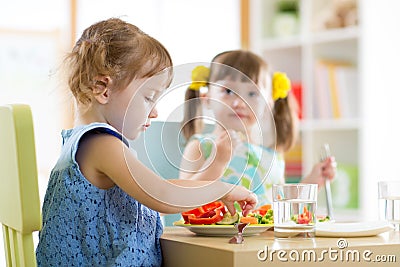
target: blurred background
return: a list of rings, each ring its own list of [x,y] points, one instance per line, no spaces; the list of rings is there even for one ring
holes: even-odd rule
[[[221,0],[217,1],[167,0],[95,0],[16,0],[12,1],[0,0],[0,103],[26,103],[32,106],[34,117],[41,197],[43,198],[50,170],[57,159],[61,143],[60,129],[71,127],[73,122],[73,107],[59,69],[62,58],[71,48],[84,29],[95,22],[111,17],[118,17],[137,25],[145,32],[161,41],[170,52],[175,65],[194,62],[209,62],[215,54],[225,50],[242,48],[251,50],[264,57],[272,69],[287,72],[293,83],[293,91],[300,105],[301,130],[299,142],[286,156],[287,162],[286,176],[289,182],[296,182],[304,174],[309,173],[311,166],[320,158],[320,148],[323,143],[329,143],[338,163],[338,177],[332,185],[336,219],[348,220],[377,219],[377,180],[400,180],[400,175],[397,171],[397,153],[400,149],[399,105],[400,89],[397,83],[400,40],[398,29],[400,25],[400,1],[390,0]],[[160,120],[183,101],[184,92],[176,91],[177,96],[165,98],[159,105]],[[323,194],[321,194],[320,209],[324,208]]]

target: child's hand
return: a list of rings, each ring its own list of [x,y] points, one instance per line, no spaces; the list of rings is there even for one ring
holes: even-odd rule
[[[323,161],[316,164],[314,166],[310,174],[304,178],[301,182],[304,183],[314,183],[318,184],[318,187],[324,186],[325,178],[328,178],[329,180],[333,180],[336,174],[336,166],[337,164],[334,157],[329,157]]]
[[[246,216],[251,210],[255,209],[255,208],[257,204],[257,196],[252,192],[248,190],[242,186],[234,186],[232,190],[226,195],[221,199],[224,203],[228,209],[228,210],[233,216],[236,212],[236,210],[234,206],[235,200],[239,204],[242,210],[242,211],[243,216]]]
[[[232,130],[228,130],[230,131],[225,131],[218,136],[215,141],[216,147],[216,151],[214,151],[215,159],[216,161],[224,163],[224,164],[230,161],[233,152],[238,145],[241,141],[240,137],[238,133]]]

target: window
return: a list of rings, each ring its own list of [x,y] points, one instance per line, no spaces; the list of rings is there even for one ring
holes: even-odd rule
[[[223,51],[240,48],[240,0],[221,0],[217,1],[211,0],[196,1],[178,0],[150,0],[146,1],[136,0],[117,0],[112,2],[105,0],[80,0],[78,4],[78,38],[86,27],[98,21],[111,17],[118,17],[136,25],[144,31],[161,42],[169,50],[175,66],[188,63],[201,62],[209,62],[217,54]],[[159,113],[158,120],[165,120],[172,113],[183,103],[186,85],[171,91],[159,101],[157,106]],[[179,114],[173,120],[181,120],[181,115]]]

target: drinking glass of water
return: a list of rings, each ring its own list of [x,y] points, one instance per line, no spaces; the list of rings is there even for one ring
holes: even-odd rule
[[[273,184],[273,194],[274,227],[274,234],[275,238],[315,238],[316,211],[318,187],[317,184]]]
[[[399,231],[400,229],[400,181],[380,181],[378,183],[378,187],[379,209],[380,219],[385,220],[390,223],[394,225],[396,230]]]

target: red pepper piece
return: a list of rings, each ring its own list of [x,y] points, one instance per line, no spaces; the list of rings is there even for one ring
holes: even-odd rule
[[[216,209],[203,214],[199,217],[196,217],[192,215],[191,214],[188,218],[190,224],[213,224],[222,220],[224,215],[221,209],[222,208],[216,208]]]
[[[262,216],[264,216],[268,211],[268,210],[272,208],[271,204],[266,204],[262,206],[261,206],[251,212],[256,213]]]
[[[216,211],[215,210],[212,210],[208,211],[200,215],[199,218],[210,218],[216,215]]]
[[[190,223],[189,222],[188,217],[192,215],[195,217],[201,216],[204,212],[203,208],[202,207],[198,207],[200,208],[193,209],[189,211],[181,213],[182,216],[186,224]]]
[[[225,206],[222,202],[218,201],[214,202],[212,202],[204,205],[198,208],[193,209],[186,212],[181,213],[184,220],[186,224],[190,223],[191,224],[210,224],[215,223],[221,220],[222,220],[223,216],[226,212],[226,210]]]

